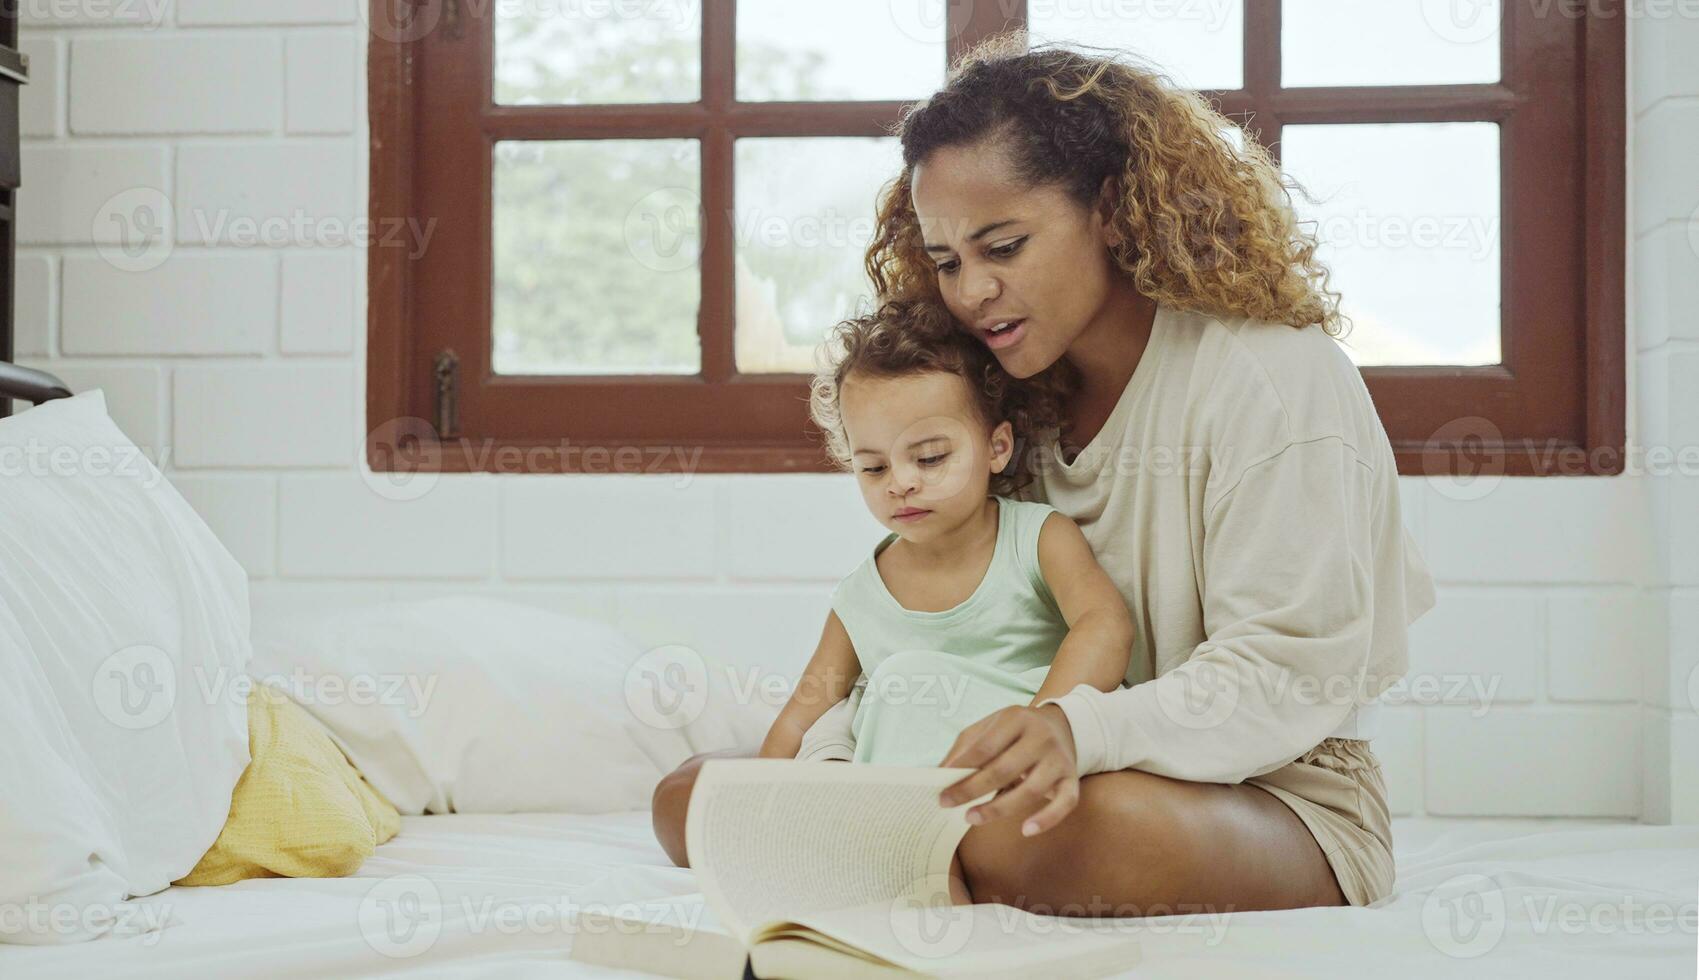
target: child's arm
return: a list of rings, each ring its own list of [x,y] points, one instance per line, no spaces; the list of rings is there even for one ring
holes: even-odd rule
[[[860,663],[846,630],[833,611],[828,617],[821,639],[796,688],[767,735],[758,754],[762,758],[795,758],[805,734],[812,725],[834,705],[848,696],[861,673]]]
[[[1134,636],[1132,620],[1124,600],[1116,586],[1096,560],[1085,537],[1076,524],[1060,513],[1051,513],[1041,527],[1038,548],[1041,572],[1070,628],[1032,704],[1063,695],[1083,682],[1105,691],[1114,691],[1123,681],[1128,668]]]

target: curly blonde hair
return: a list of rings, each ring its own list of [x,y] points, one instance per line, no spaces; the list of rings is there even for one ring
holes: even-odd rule
[[[1015,452],[1007,468],[991,478],[990,493],[1009,496],[1028,485],[1035,476],[1035,448],[1061,426],[1061,403],[1067,391],[1066,374],[1048,374],[1024,381],[1006,373],[985,344],[957,329],[945,308],[933,302],[887,301],[875,311],[836,323],[819,349],[820,366],[810,385],[810,416],[824,435],[829,458],[842,469],[851,469],[851,454],[840,406],[841,388],[851,375],[888,380],[926,373],[943,373],[963,378],[971,392],[974,411],[988,432],[1005,419],[1012,425]]]
[[[942,300],[911,201],[913,169],[939,148],[973,145],[989,138],[1007,146],[1016,176],[1034,185],[1058,184],[1083,207],[1095,207],[1110,180],[1114,260],[1141,293],[1170,306],[1221,315],[1237,314],[1298,327],[1316,324],[1337,337],[1345,328],[1313,235],[1298,226],[1289,191],[1302,189],[1283,175],[1264,148],[1248,135],[1242,151],[1224,135],[1235,125],[1196,94],[1175,85],[1160,73],[1111,51],[1097,57],[1051,44],[1028,50],[1026,32],[1012,31],[984,40],[955,62],[941,91],[908,110],[896,127],[905,162],[899,176],[885,186],[878,203],[875,232],[865,257],[866,270],[880,298]]]

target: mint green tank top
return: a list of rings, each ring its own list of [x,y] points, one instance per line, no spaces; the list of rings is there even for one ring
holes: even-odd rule
[[[948,611],[917,611],[904,608],[889,591],[877,569],[876,557],[899,537],[893,532],[877,544],[870,556],[838,583],[830,604],[846,628],[864,673],[870,677],[882,661],[894,652],[904,650],[935,650],[967,658],[982,666],[1017,674],[1049,667],[1069,628],[1039,569],[1038,542],[1041,528],[1053,506],[998,496],[998,533],[991,562],[980,584],[969,597]]]

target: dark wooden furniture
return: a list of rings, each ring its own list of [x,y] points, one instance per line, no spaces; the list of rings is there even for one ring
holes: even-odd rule
[[[21,86],[28,81],[28,59],[18,51],[17,0],[0,0],[0,362],[10,362],[13,357],[15,210],[16,192],[21,182],[19,135],[19,96]],[[9,372],[0,375],[0,418],[11,413],[11,396],[26,397],[22,391],[10,391],[6,382],[18,380]],[[0,369],[12,367],[9,363],[0,363]]]

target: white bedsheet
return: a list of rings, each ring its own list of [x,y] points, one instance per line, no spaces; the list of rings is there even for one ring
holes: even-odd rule
[[[381,848],[355,878],[334,880],[256,880],[221,888],[173,888],[141,902],[146,912],[167,917],[158,932],[67,947],[0,947],[0,977],[17,978],[428,976],[617,978],[637,976],[568,962],[573,908],[694,894],[692,873],[672,867],[652,838],[647,811],[605,815],[433,816],[406,818],[401,835]],[[1140,977],[1250,976],[1271,977],[1431,978],[1440,976],[1662,978],[1695,976],[1695,895],[1699,887],[1699,827],[1653,827],[1601,822],[1396,820],[1400,875],[1397,893],[1378,907],[1123,920],[1098,926],[1134,930],[1145,937]]]

